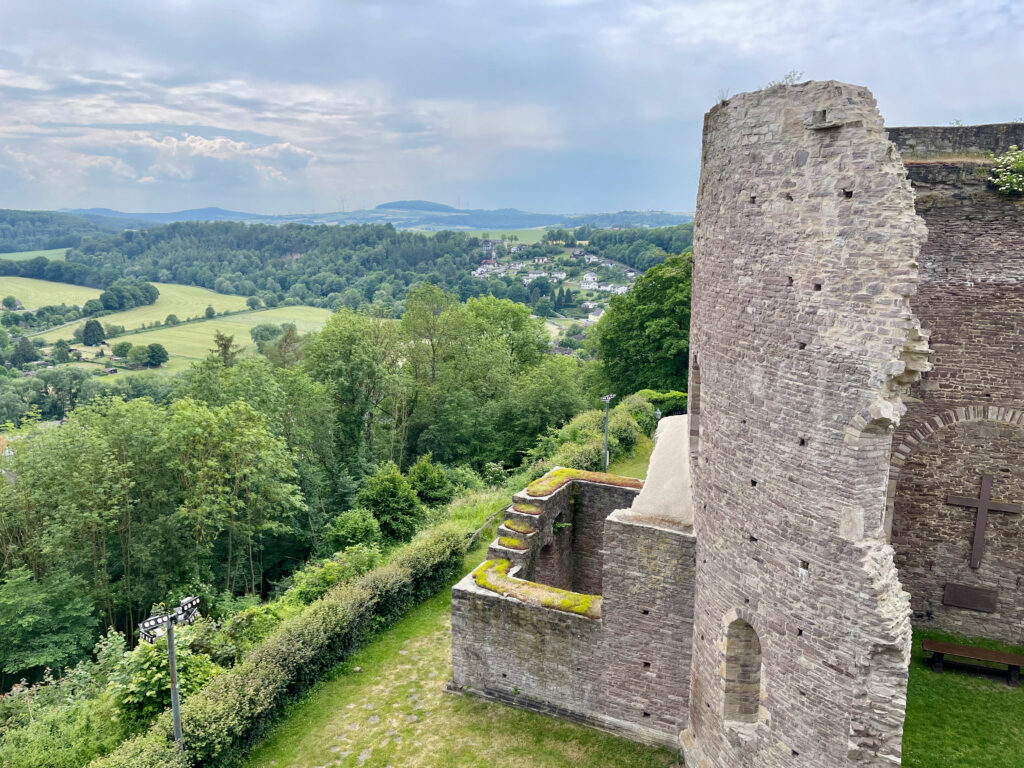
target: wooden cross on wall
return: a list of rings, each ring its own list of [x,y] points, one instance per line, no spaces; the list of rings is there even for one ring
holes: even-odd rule
[[[976,569],[980,567],[985,547],[985,536],[988,519],[988,512],[993,511],[1012,513],[1021,513],[1022,505],[1018,504],[995,502],[991,500],[991,493],[993,477],[989,475],[983,475],[981,479],[981,492],[979,498],[975,499],[960,496],[948,495],[947,503],[955,505],[973,508],[977,510],[970,561],[970,567]]]

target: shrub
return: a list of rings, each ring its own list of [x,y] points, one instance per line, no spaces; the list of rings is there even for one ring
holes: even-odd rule
[[[406,541],[411,538],[423,516],[423,509],[415,490],[392,461],[378,467],[376,473],[366,479],[357,496],[357,504],[369,510],[380,525],[381,532],[384,538],[391,541]]]
[[[426,532],[395,554],[390,562],[367,573],[351,583],[339,585],[283,624],[236,667],[214,678],[206,688],[189,698],[181,708],[188,765],[221,768],[240,764],[249,748],[264,736],[285,705],[302,695],[311,685],[363,643],[373,631],[390,625],[412,606],[434,594],[458,575],[465,549],[465,535],[455,526],[443,526]],[[170,718],[164,714],[146,734],[125,743],[113,753],[93,763],[93,768],[183,768],[172,741]]]
[[[484,484],[480,476],[471,467],[464,465],[459,465],[452,467],[445,467],[445,471],[451,484],[453,485],[457,492],[464,490],[474,491],[483,489]]]
[[[109,686],[120,718],[131,725],[148,724],[165,709],[170,706],[171,692],[168,657],[167,640],[165,636],[153,643],[142,642],[133,651],[126,653],[112,674]],[[182,628],[177,635],[175,645],[179,693],[182,700],[204,687],[220,669],[206,655],[193,653],[189,629]]]
[[[444,505],[450,502],[455,494],[455,489],[443,467],[431,461],[432,455],[428,453],[420,457],[409,469],[407,475],[409,481],[421,501],[430,507]]]
[[[687,406],[687,393],[673,390],[672,391],[660,392],[653,390],[645,389],[635,393],[648,401],[657,409],[661,410],[663,416],[685,414]]]
[[[326,526],[321,534],[321,548],[326,552],[334,553],[359,544],[373,545],[381,539],[381,531],[380,524],[370,511],[362,508],[355,508],[341,513],[337,516]]]
[[[652,436],[656,427],[655,406],[648,400],[639,394],[632,394],[623,399],[616,410],[622,409],[632,417],[641,432],[648,437]]]
[[[603,468],[603,456],[604,448],[603,437],[596,437],[583,442],[568,442],[564,444],[557,450],[552,459],[554,465],[583,470],[597,471]],[[610,437],[609,444],[610,450],[613,446],[613,439]]]
[[[347,582],[379,565],[382,559],[380,549],[375,545],[367,546],[360,543],[349,547],[330,558],[320,562],[308,565],[294,574],[292,587],[285,593],[284,600],[308,605],[321,597],[331,588],[340,583]]]
[[[1010,195],[1024,195],[1024,149],[1020,149],[1014,145],[1003,155],[997,158],[991,172],[990,181],[1000,192]]]

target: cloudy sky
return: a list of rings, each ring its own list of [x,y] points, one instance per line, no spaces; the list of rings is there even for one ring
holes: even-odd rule
[[[3,0],[0,4],[0,208],[110,207],[133,212],[214,206],[264,213],[319,212],[366,207],[394,199],[423,198],[466,207],[515,207],[542,212],[587,212],[632,209],[693,210],[703,113],[722,96],[758,88],[794,69],[809,79],[838,79],[871,87],[889,125],[994,122],[1024,118],[1024,0],[755,0],[377,0],[144,0]]]

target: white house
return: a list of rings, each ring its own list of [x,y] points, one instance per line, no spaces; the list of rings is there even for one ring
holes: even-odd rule
[[[584,254],[584,259],[586,263],[592,263],[599,262],[602,260],[598,256],[591,254]]]
[[[582,280],[580,283],[580,288],[583,290],[598,290],[599,286],[596,280]]]
[[[558,280],[563,280],[567,277],[567,273],[563,271],[555,271],[549,274],[551,277]]]
[[[588,272],[584,274],[583,279],[585,281],[597,281],[597,275],[592,272]]]

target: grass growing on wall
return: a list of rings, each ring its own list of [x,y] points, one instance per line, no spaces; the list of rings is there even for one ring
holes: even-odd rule
[[[450,637],[450,590],[446,590],[417,608],[377,640],[353,655],[334,675],[294,707],[265,743],[251,753],[248,768],[311,768],[329,765],[360,765],[364,768],[487,768],[500,765],[540,768],[576,768],[582,764],[611,768],[667,768],[678,764],[678,758],[666,750],[648,748],[592,729],[521,710],[442,691],[451,676]],[[485,557],[487,541],[482,541],[466,558],[464,573]]]

